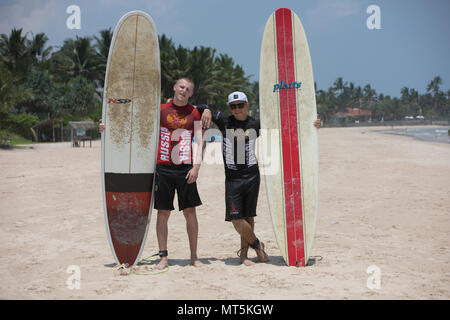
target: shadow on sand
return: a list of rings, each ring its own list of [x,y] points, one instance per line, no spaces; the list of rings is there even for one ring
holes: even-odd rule
[[[241,266],[240,259],[237,257],[231,257],[219,259],[212,257],[207,258],[200,258],[199,261],[205,265],[209,265],[213,262],[220,261],[229,266]],[[281,267],[285,267],[287,266],[282,256],[269,256],[270,261],[265,264]],[[169,259],[169,266],[177,266],[184,267],[191,266],[191,262],[190,259]],[[155,265],[159,262],[159,258],[155,258],[151,260],[142,260],[136,265],[141,266],[146,266]],[[322,260],[322,256],[311,256],[306,266],[309,267],[316,265],[318,261]],[[105,264],[104,267],[113,268],[117,266],[114,262],[109,264]],[[257,257],[249,259],[259,264]]]

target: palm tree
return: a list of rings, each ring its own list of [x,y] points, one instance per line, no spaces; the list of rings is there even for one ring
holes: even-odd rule
[[[251,115],[255,117],[255,118],[259,118],[259,83],[260,82],[256,81],[248,84],[248,85],[244,91],[245,91],[248,97],[251,104],[251,110],[254,110],[254,113]]]
[[[338,77],[334,83],[333,86],[334,84],[334,88],[337,92],[338,91],[342,92],[345,86],[345,82],[344,84],[343,79],[342,77]]]
[[[99,32],[100,37],[94,36],[96,42],[94,46],[96,50],[97,57],[99,62],[98,67],[98,73],[100,77],[99,81],[100,81],[102,89],[104,86],[104,79],[106,71],[106,67],[109,53],[109,49],[112,41],[113,33],[110,28],[108,29],[104,29]]]
[[[410,99],[410,111],[415,115],[423,115],[423,113],[419,105],[419,95],[418,91],[414,89],[410,89],[409,95]]]
[[[189,52],[187,64],[187,76],[190,76],[194,82],[196,87],[192,101],[194,104],[207,102],[209,90],[210,91],[215,88],[210,87],[213,85],[212,80],[212,73],[214,69],[214,65],[215,49],[201,46],[200,48],[194,47],[194,49]]]
[[[162,102],[173,95],[173,85],[176,79],[184,76],[189,77],[194,81],[195,85],[194,94],[190,102],[194,104],[206,103],[218,109],[226,110],[226,95],[235,90],[243,90],[247,92],[253,103],[256,103],[258,95],[255,91],[255,86],[257,91],[257,84],[251,84],[242,67],[235,64],[232,58],[225,54],[216,55],[216,50],[209,47],[195,47],[191,50],[180,46],[176,47],[172,40],[163,35],[159,39],[161,66],[161,70]]]
[[[175,46],[171,39],[167,38],[164,34],[161,36],[159,36],[160,60],[161,70],[161,99],[163,100],[171,96],[172,92],[173,91],[169,91],[170,85],[174,86],[173,85],[173,81],[171,73],[171,67],[175,62]]]
[[[440,85],[442,84],[442,80],[440,76],[436,76],[428,85],[427,88],[427,92],[432,93],[433,108],[435,112],[438,108],[439,95],[440,91]]]
[[[51,54],[52,46],[46,47],[46,43],[47,43],[49,39],[48,38],[44,33],[39,33],[34,36],[30,42],[29,46],[31,57],[35,63],[40,63],[45,61],[49,59]]]
[[[341,99],[343,107],[344,106],[353,108],[357,102],[354,101],[354,92],[355,88],[354,83],[350,82],[348,86],[346,85],[344,85],[342,96]]]
[[[225,54],[220,54],[215,60],[215,65],[212,76],[210,79],[209,99],[211,100],[211,104],[220,110],[227,110],[227,105],[226,98],[229,93],[233,91],[242,91],[253,92],[253,90],[249,80],[250,76],[245,76],[245,72],[241,66],[235,64],[232,58]],[[256,99],[253,97],[252,103],[255,103]]]
[[[405,113],[406,111],[405,115],[422,115],[422,110],[420,109],[419,102],[419,96],[418,92],[414,89],[410,89],[404,86],[401,90],[401,104],[405,106],[406,108]]]
[[[188,74],[189,67],[188,62],[189,50],[179,45],[177,49],[172,41],[172,40],[163,35],[159,37],[159,38],[161,69],[161,98],[163,103],[165,99],[172,97],[173,93],[173,86],[176,80],[182,77],[190,76]]]
[[[27,34],[22,35],[22,29],[15,29],[14,27],[11,31],[9,36],[5,34],[0,34],[0,51],[1,59],[7,69],[11,72],[16,76],[20,78],[24,78],[31,65],[30,57],[29,42],[27,38]]]
[[[66,38],[61,49],[54,55],[57,75],[58,74],[65,83],[76,77],[81,76],[91,81],[99,82],[103,79],[102,72],[98,55],[96,53],[94,46],[91,45],[91,37],[79,37],[77,36],[75,40]]]
[[[361,87],[359,86],[358,86],[354,89],[353,93],[353,97],[354,105],[361,109],[361,108],[366,107],[364,104],[364,107],[362,103],[363,99],[363,92]]]
[[[338,77],[334,83],[332,89],[334,93],[337,110],[337,111],[341,111],[345,110],[346,107],[348,107],[348,98],[347,100],[348,90],[346,90],[346,88],[347,83],[345,81],[345,84],[342,77]]]
[[[10,72],[4,63],[0,62],[0,129],[2,129],[4,123],[8,118],[12,111],[13,107],[26,100],[34,98],[30,89],[26,87],[13,76],[12,72]]]
[[[440,76],[436,76],[428,85],[427,87],[427,91],[431,93],[435,96],[439,93],[439,88],[442,83],[442,80]]]
[[[376,101],[377,99],[377,94],[375,90],[371,88],[371,86],[372,85],[368,84],[363,88],[363,100],[365,105],[369,105]]]

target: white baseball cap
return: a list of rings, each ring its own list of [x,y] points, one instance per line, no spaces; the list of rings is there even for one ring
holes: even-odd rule
[[[242,92],[236,91],[237,92],[232,92],[228,97],[228,104],[229,104],[235,101],[246,101],[244,102],[248,103],[248,100],[246,94]]]

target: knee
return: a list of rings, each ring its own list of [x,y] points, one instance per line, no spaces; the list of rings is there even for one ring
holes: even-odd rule
[[[231,221],[233,225],[237,232],[238,231],[240,234],[242,231],[245,227],[245,223],[243,219],[239,219],[235,220],[231,220]]]
[[[191,208],[187,208],[183,209],[183,213],[186,214],[195,214],[196,210],[195,211],[195,207],[189,207]]]
[[[254,225],[254,217],[248,217],[244,219],[251,225]]]
[[[170,211],[164,210],[158,210],[157,215],[157,221],[160,222],[164,222],[168,221],[168,220],[170,216]]]
[[[196,217],[196,212],[195,207],[191,208],[187,208],[183,209],[183,213],[186,219],[195,219]]]

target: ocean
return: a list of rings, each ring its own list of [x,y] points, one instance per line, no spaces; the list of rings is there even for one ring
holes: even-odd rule
[[[450,128],[442,127],[438,128],[434,127],[435,128],[408,128],[402,129],[384,130],[383,133],[401,135],[410,136],[420,140],[427,141],[445,143],[450,143],[450,137],[449,132]]]

